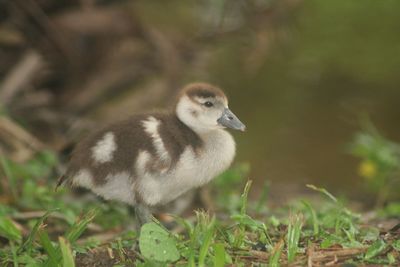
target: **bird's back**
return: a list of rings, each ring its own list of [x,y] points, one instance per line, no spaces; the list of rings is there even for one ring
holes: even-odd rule
[[[104,192],[98,192],[102,187],[105,191],[111,180],[117,182],[113,187],[124,186],[129,186],[129,190],[138,178],[137,171],[135,167],[140,153],[147,153],[151,157],[146,164],[146,172],[153,173],[157,173],[174,168],[186,147],[190,146],[195,151],[201,148],[202,144],[200,137],[184,124],[173,114],[155,113],[136,115],[128,119],[108,126],[91,134],[77,144],[71,155],[69,166],[65,176],[70,182],[73,185],[85,187],[96,192],[100,195],[104,195]],[[125,198],[121,201],[132,203]]]

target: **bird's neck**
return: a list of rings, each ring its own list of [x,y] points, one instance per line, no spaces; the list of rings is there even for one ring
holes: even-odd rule
[[[188,125],[184,122],[175,114],[173,114],[173,115],[180,125],[184,128],[186,128],[195,134],[200,137],[208,137],[218,133],[222,131],[224,131],[224,129],[215,128],[201,127],[197,127],[192,125]]]

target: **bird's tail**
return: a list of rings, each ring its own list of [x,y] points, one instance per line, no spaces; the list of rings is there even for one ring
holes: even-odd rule
[[[60,186],[66,181],[68,176],[65,174],[61,176],[60,176],[57,182],[55,189],[56,192]]]

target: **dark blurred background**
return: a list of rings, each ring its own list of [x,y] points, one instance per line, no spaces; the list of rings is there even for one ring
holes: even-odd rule
[[[288,197],[302,191],[306,182],[329,188],[333,192],[361,199],[366,198],[362,185],[363,180],[357,176],[358,161],[349,154],[348,145],[360,127],[360,116],[369,116],[372,122],[390,139],[400,142],[400,89],[400,0],[375,1],[291,0],[206,0],[202,1],[94,0],[2,0],[0,4],[0,104],[2,111],[10,117],[9,122],[2,121],[0,128],[0,151],[17,161],[25,161],[36,151],[44,147],[56,150],[66,157],[75,142],[89,131],[103,124],[126,117],[135,112],[168,106],[181,86],[191,81],[205,81],[214,83],[224,89],[230,98],[230,106],[248,127],[246,134],[234,133],[238,144],[237,163],[247,162],[251,170],[249,176],[256,184],[253,188],[259,188],[266,181],[270,181],[272,195]],[[16,129],[16,125],[23,125],[23,129]]]

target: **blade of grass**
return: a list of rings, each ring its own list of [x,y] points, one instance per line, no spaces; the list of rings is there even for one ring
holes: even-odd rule
[[[58,266],[58,265],[60,258],[60,252],[55,248],[51,242],[49,237],[46,231],[42,228],[38,231],[38,236],[41,244],[44,250],[47,252],[48,256],[49,263],[51,263],[50,267],[51,266]]]
[[[4,173],[8,180],[10,190],[12,194],[12,197],[16,200],[18,199],[18,195],[16,185],[16,180],[10,168],[6,158],[4,156],[0,156],[0,160],[1,166],[3,169]]]
[[[98,213],[98,209],[92,209],[84,216],[73,224],[66,235],[67,240],[71,243],[74,243],[82,234],[86,229],[88,224],[93,220]]]
[[[188,221],[178,216],[171,214],[169,215],[171,216],[175,219],[178,224],[185,228],[189,235],[190,236],[192,235],[194,228],[194,226]]]
[[[315,186],[316,185],[307,184],[306,186],[311,189],[321,193],[325,195],[329,198],[334,202],[337,203],[338,201],[336,197],[335,197],[329,192],[324,188],[320,188]]]
[[[293,262],[297,253],[299,249],[298,244],[299,243],[302,226],[303,225],[302,218],[300,215],[296,215],[292,217],[288,226],[287,243],[287,250],[288,263],[289,263]]]
[[[275,246],[271,253],[271,255],[269,261],[269,265],[267,266],[274,267],[278,267],[280,266],[279,261],[281,257],[282,252],[284,247],[284,240],[280,240]]]
[[[15,226],[12,220],[6,217],[2,216],[0,216],[0,236],[2,236],[6,238],[11,241],[15,241],[19,243],[21,241],[22,237],[20,230]]]
[[[189,236],[190,236],[189,252],[187,267],[194,267],[196,266],[195,262],[195,258],[197,249],[197,243],[199,232],[199,227],[197,224],[193,229]]]
[[[220,243],[217,243],[213,245],[214,251],[214,267],[224,267],[225,265],[225,261],[226,253],[225,249],[224,244]]]
[[[262,208],[265,206],[268,196],[270,185],[268,181],[266,181],[263,186],[262,191],[256,206],[256,211],[257,213],[261,212]]]
[[[43,216],[38,219],[34,226],[29,234],[27,239],[23,244],[18,250],[18,253],[20,253],[26,249],[29,255],[33,247],[32,245],[36,235],[40,227],[43,223],[49,216],[52,213],[58,210],[59,209],[54,209],[46,212]]]
[[[62,255],[62,256],[63,267],[75,267],[74,257],[73,257],[70,245],[65,238],[61,237],[59,237],[59,242]]]
[[[241,208],[240,213],[242,214],[246,214],[247,206],[248,195],[252,182],[252,180],[248,180],[246,184],[243,192],[240,199],[241,199]]]
[[[15,245],[13,241],[10,242],[11,249],[13,260],[13,265],[14,267],[18,267],[20,265],[18,264],[17,249],[16,250]]]
[[[240,201],[241,205],[239,206],[241,207],[240,212],[240,216],[243,217],[246,215],[247,207],[248,195],[252,182],[252,180],[248,180],[246,184],[242,194],[241,193]],[[245,234],[245,225],[241,223],[239,223],[239,231],[236,235],[235,233],[235,239],[233,243],[234,247],[236,247],[238,248],[242,246],[244,240]]]
[[[314,236],[317,236],[319,233],[319,223],[316,212],[315,211],[312,207],[310,203],[307,201],[303,200],[302,202],[303,204],[306,208],[310,214],[311,219],[313,227],[313,232]]]
[[[398,252],[400,251],[400,239],[396,239],[398,240],[393,241],[392,246],[392,248]]]
[[[375,257],[381,253],[386,247],[386,243],[381,239],[378,239],[369,247],[366,253],[364,258],[367,260],[369,260]]]
[[[392,253],[388,253],[387,256],[388,261],[390,265],[394,265],[396,262],[396,256],[395,258],[393,251]]]
[[[215,232],[215,218],[212,218],[211,222],[210,223],[207,227],[206,232],[204,236],[203,242],[200,248],[199,255],[198,266],[202,267],[205,266],[205,262],[208,251],[209,248]]]
[[[120,259],[122,260],[120,261],[124,261],[126,260],[125,256],[125,252],[122,242],[121,238],[118,238],[116,243],[117,249],[118,254]]]

